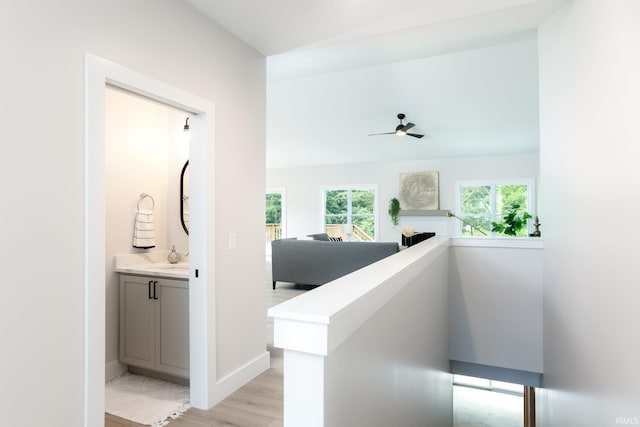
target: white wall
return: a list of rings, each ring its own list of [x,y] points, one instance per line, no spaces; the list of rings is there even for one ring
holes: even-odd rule
[[[188,142],[179,139],[187,113],[115,88],[107,88],[106,96],[105,138],[106,154],[106,249],[105,253],[106,275],[106,363],[118,360],[118,304],[119,275],[115,272],[114,255],[131,253],[146,252],[132,247],[133,222],[140,194],[147,193],[153,197],[156,246],[154,250],[169,250],[173,244],[182,255],[188,248],[188,237],[179,223],[179,179],[182,166],[188,157]],[[140,209],[148,209],[153,205],[149,198],[140,201]]]
[[[405,227],[415,227],[420,231],[434,231],[439,235],[449,235],[455,232],[457,220],[443,217],[400,217],[400,224],[394,228],[387,212],[389,200],[394,197],[398,197],[399,187],[399,174],[405,172],[438,171],[440,186],[440,207],[454,212],[456,208],[456,182],[467,180],[485,180],[528,178],[538,179],[538,153],[485,157],[450,158],[369,164],[343,165],[286,169],[267,169],[267,186],[286,188],[286,201],[287,237],[299,237],[322,231],[322,199],[320,187],[324,185],[343,185],[374,184],[378,185],[379,195],[378,213],[379,217],[379,241],[401,241],[400,230]]]
[[[465,238],[453,239],[450,251],[449,300],[449,359],[458,361],[536,373],[543,373],[542,270],[542,243],[539,239],[527,238],[522,239],[504,238],[491,239],[480,237],[476,239]]]
[[[325,359],[325,427],[367,426],[384,427],[395,425],[447,427],[452,425],[452,377],[449,373],[447,346],[447,313],[448,249],[435,260],[421,261],[421,269],[407,284]]]
[[[5,130],[0,148],[0,173],[3,197],[16,209],[2,209],[0,221],[3,226],[1,255],[6,285],[0,314],[1,335],[5,344],[0,360],[3,390],[12,390],[0,403],[5,425],[82,425],[83,395],[83,202],[83,54],[89,52],[215,102],[215,108],[216,232],[219,242],[216,252],[218,371],[224,376],[265,351],[263,283],[264,244],[265,84],[265,58],[181,2],[168,0],[58,1],[38,1],[5,3],[0,19],[0,50],[6,60],[0,70],[0,86],[3,96],[1,111]],[[226,247],[227,233],[232,230],[238,233],[238,250],[231,252]],[[242,334],[238,334],[237,325],[242,325]]]
[[[543,426],[577,425],[584,426],[614,426],[629,418],[630,424],[640,424],[640,387],[638,364],[638,336],[640,289],[637,278],[637,244],[640,239],[640,228],[636,227],[635,215],[640,209],[638,193],[640,147],[638,143],[640,100],[640,2],[633,0],[619,0],[611,2],[583,0],[570,3],[545,22],[539,29],[541,136],[541,210],[545,242],[544,257],[544,391],[538,393],[539,424]]]

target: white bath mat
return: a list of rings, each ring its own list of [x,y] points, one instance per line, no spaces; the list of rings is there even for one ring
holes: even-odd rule
[[[189,388],[184,386],[146,377],[127,373],[106,383],[105,390],[105,412],[109,414],[141,424],[159,427],[167,425],[170,418],[175,419],[186,411],[189,407]]]

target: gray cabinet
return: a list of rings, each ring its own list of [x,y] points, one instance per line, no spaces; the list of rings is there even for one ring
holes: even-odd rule
[[[188,281],[144,276],[120,275],[120,361],[127,364],[186,378],[189,378],[189,332]]]

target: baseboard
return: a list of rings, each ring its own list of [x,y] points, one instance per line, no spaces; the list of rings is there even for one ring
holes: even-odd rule
[[[217,381],[215,391],[213,397],[213,402],[210,403],[212,407],[227,397],[246,384],[265,371],[270,368],[270,353],[266,350],[264,353],[227,375]]]
[[[183,378],[157,371],[150,370],[129,365],[128,370],[129,373],[135,374],[157,379],[164,381],[189,387],[190,385],[190,380],[187,378]]]
[[[105,383],[127,372],[128,366],[116,360],[111,362],[106,363],[105,368]]]

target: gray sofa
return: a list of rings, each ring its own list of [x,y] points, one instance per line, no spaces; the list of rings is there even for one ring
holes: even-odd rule
[[[311,285],[315,286],[324,284],[393,254],[399,251],[399,243],[391,242],[339,242],[315,240],[279,239],[271,242],[272,250],[272,273],[273,289],[276,289],[276,281],[290,282],[302,285]]]

